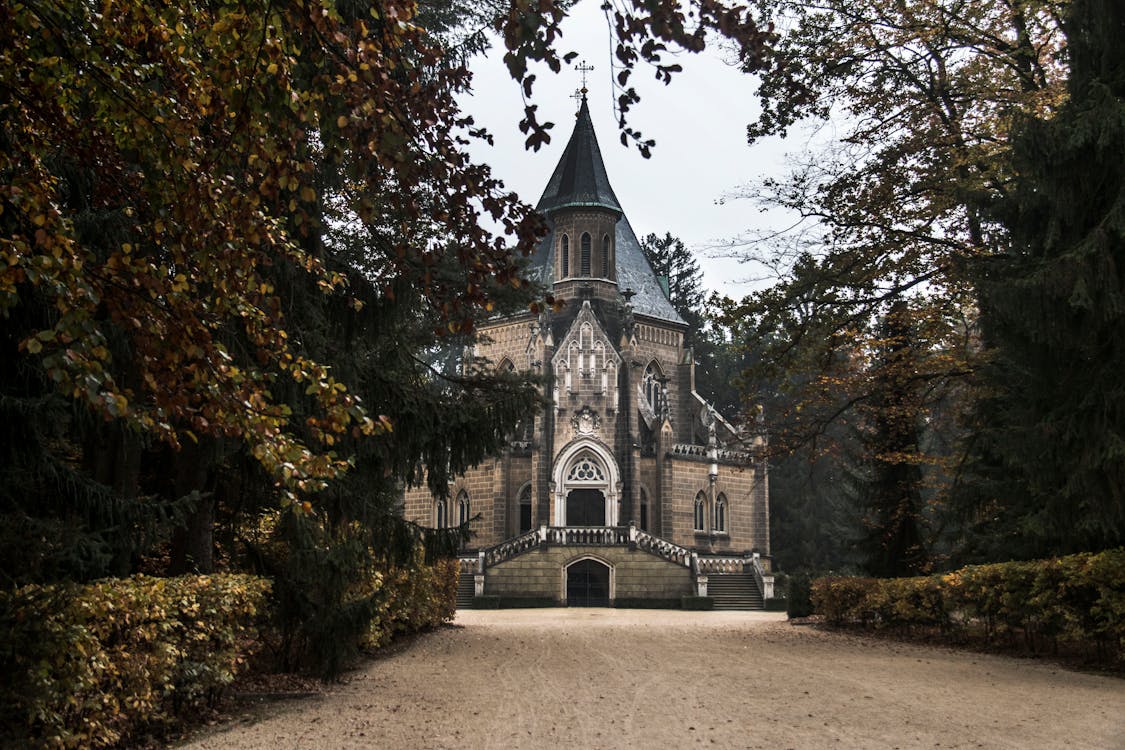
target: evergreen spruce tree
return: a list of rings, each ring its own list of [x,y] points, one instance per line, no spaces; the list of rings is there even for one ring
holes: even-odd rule
[[[875,365],[871,370],[874,380],[870,403],[861,408],[864,418],[859,442],[861,451],[856,469],[852,473],[852,489],[864,516],[865,535],[860,544],[866,571],[881,578],[916,575],[926,571],[928,561],[920,530],[923,474],[919,461],[919,435],[923,410],[917,373],[917,347],[907,304],[895,302],[882,321]]]
[[[979,264],[982,332],[992,361],[982,374],[987,394],[974,409],[977,432],[970,468],[958,494],[977,529],[969,557],[1030,556],[1105,548],[1125,543],[1125,266],[1125,46],[1125,6],[1116,0],[1075,0],[1066,23],[1071,68],[1070,99],[1054,119],[1023,122],[1014,144],[1014,184],[995,210],[1009,232],[1008,251]]]

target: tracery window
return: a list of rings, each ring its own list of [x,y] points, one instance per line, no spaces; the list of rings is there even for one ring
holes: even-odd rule
[[[448,526],[448,511],[446,501],[443,499],[439,499],[435,501],[435,528],[444,528]]]
[[[694,504],[694,531],[705,531],[705,511],[706,497],[702,491],[697,494]]]
[[[599,464],[591,454],[582,454],[572,465],[567,477],[567,482],[605,482],[605,477],[604,472]]]
[[[581,237],[580,258],[580,275],[586,277],[591,276],[591,247],[592,243],[590,235],[584,232]]]
[[[714,517],[714,531],[726,533],[727,500],[724,494],[720,494],[716,501]]]
[[[561,275],[563,279],[569,276],[569,236],[564,234],[561,239],[561,247],[560,251],[561,259]]]

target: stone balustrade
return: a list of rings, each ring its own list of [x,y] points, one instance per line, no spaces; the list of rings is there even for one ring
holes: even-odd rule
[[[672,562],[686,566],[691,566],[692,555],[691,551],[661,538],[639,530],[635,530],[635,540],[638,548],[657,555]]]
[[[670,451],[671,455],[701,460],[708,460],[708,446],[693,444],[673,444]],[[716,452],[718,460],[725,463],[744,464],[750,459],[750,454],[744,451],[733,450],[719,447]]]
[[[745,559],[742,557],[705,557],[701,556],[697,558],[696,567],[696,573],[704,575],[709,574],[734,573],[740,573],[744,572]]]
[[[615,546],[628,544],[630,540],[630,527],[547,527],[547,539],[551,544],[570,545]]]
[[[462,573],[482,574],[485,568],[501,563],[518,555],[546,544],[565,546],[627,546],[634,543],[638,548],[672,562],[691,568],[696,557],[690,550],[638,529],[634,525],[609,527],[592,526],[550,527],[545,525],[480,551],[477,558],[460,557]]]
[[[505,541],[487,549],[481,551],[481,566],[486,567],[500,563],[537,546],[543,541],[541,537],[541,529],[534,529],[521,535]]]
[[[764,599],[770,599],[774,598],[774,576],[765,572],[762,566],[759,553],[753,553],[751,560],[753,572],[760,591]]]

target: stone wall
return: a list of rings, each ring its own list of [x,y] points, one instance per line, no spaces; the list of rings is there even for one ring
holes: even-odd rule
[[[485,595],[549,598],[562,603],[565,597],[564,566],[581,559],[591,557],[608,564],[614,570],[612,598],[668,599],[694,593],[694,583],[689,569],[643,551],[621,547],[598,547],[553,545],[545,548],[538,548],[487,569],[485,573]]]

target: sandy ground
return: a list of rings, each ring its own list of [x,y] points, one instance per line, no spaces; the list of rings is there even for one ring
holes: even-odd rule
[[[247,717],[183,746],[192,749],[387,748],[976,748],[1125,750],[1125,680],[1073,672],[1052,664],[866,639],[789,625],[781,615],[743,612],[693,612],[592,609],[461,611],[454,626],[425,636],[403,652],[368,664],[322,696],[271,704],[261,717]]]

